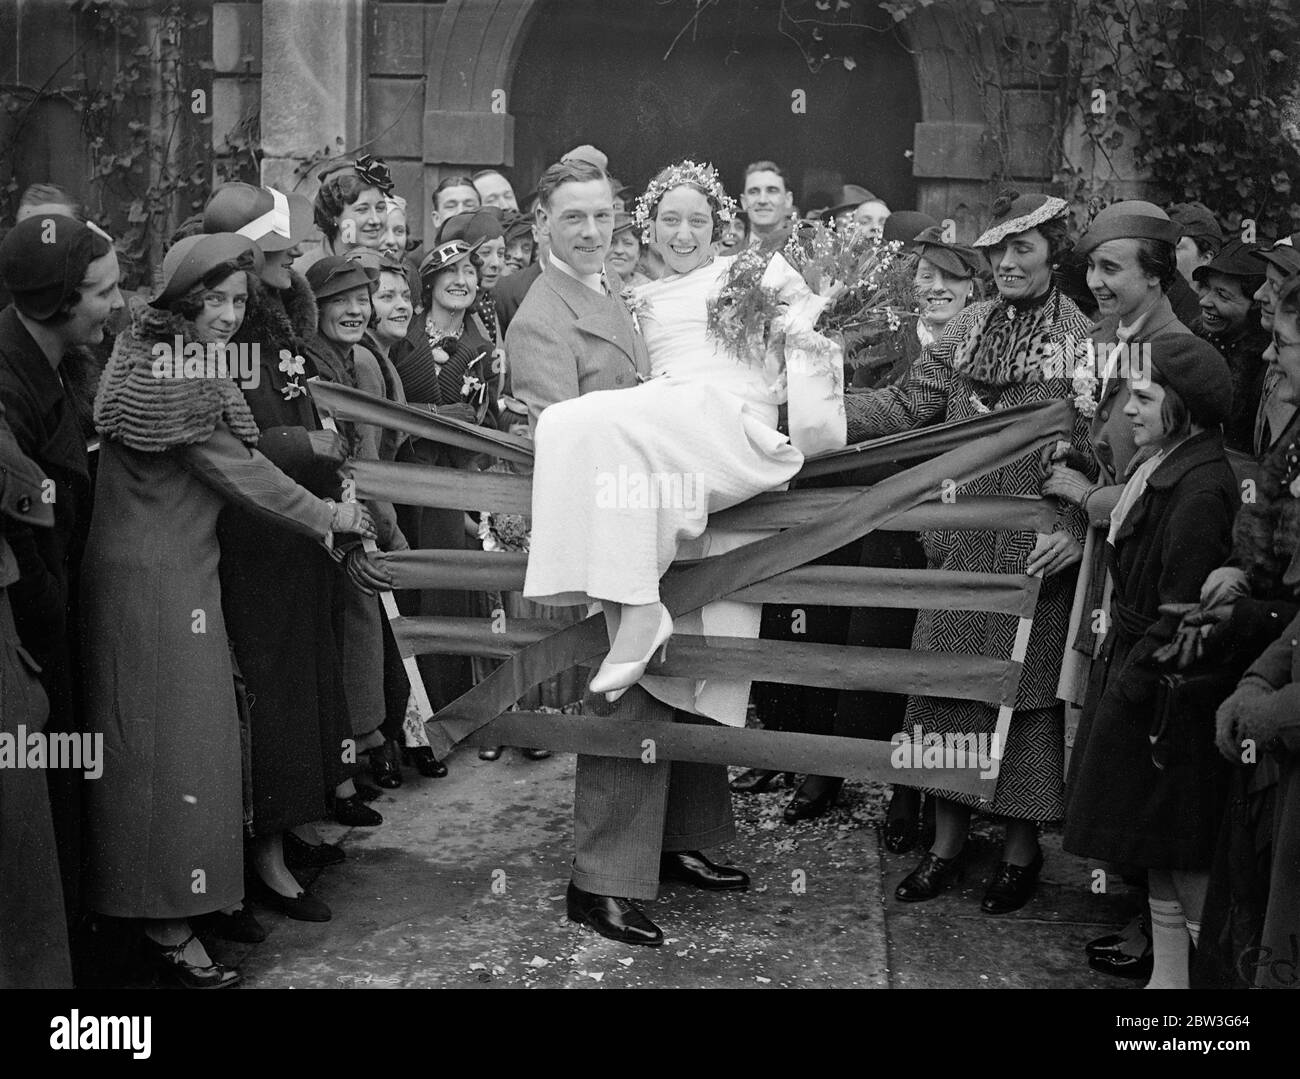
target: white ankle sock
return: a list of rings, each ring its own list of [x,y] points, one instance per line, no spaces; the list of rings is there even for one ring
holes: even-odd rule
[[[1181,904],[1176,900],[1164,900],[1149,898],[1154,967],[1147,989],[1187,989],[1189,985],[1189,932]]]

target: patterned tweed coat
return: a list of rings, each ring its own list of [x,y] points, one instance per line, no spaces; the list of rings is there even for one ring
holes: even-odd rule
[[[970,305],[949,323],[940,339],[922,352],[902,384],[845,396],[851,442],[1048,400],[1074,398],[1071,381],[1047,364],[1056,347],[1072,358],[1076,341],[1086,339],[1091,324],[1074,303],[1054,288],[1039,300],[1015,305],[999,298]],[[1043,582],[1015,704],[1018,714],[1011,729],[993,811],[1026,819],[1053,819],[1061,814],[1062,733],[1056,711],[1056,691],[1076,573],[1068,571]],[[929,567],[968,572],[1022,573],[1037,539],[1033,532],[962,532],[943,530],[922,534]],[[920,611],[911,647],[918,650],[1010,657],[1018,621],[1013,616],[968,611]],[[942,733],[992,733],[997,709],[977,702],[915,697],[909,700],[905,730],[915,724]],[[1001,495],[1040,497],[1044,477],[1037,451],[956,489],[956,497]],[[1062,506],[1055,527],[1069,530],[1082,545],[1086,524],[1078,509]],[[1081,452],[1089,453],[1087,418],[1077,415],[1070,439]]]

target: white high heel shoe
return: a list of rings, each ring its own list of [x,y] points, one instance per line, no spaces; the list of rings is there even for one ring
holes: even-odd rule
[[[603,693],[609,702],[614,702],[641,679],[656,651],[660,651],[660,663],[666,658],[667,644],[674,630],[674,623],[666,607],[660,604],[660,623],[653,643],[642,660],[635,662],[612,663],[607,659],[601,664],[589,687],[593,693]]]

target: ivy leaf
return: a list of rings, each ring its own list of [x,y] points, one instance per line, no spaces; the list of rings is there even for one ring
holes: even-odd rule
[[[1227,86],[1236,79],[1232,71],[1225,69],[1215,69],[1212,74],[1215,82],[1222,86]]]
[[[854,70],[858,64],[852,57],[846,56],[842,61],[845,68],[850,71]]]

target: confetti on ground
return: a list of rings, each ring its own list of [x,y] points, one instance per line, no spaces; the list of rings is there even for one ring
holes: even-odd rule
[[[634,963],[634,959],[631,957],[626,957],[618,960],[619,964],[629,967]]]
[[[526,964],[530,967],[538,969],[545,967],[549,965],[549,961],[542,957],[536,955]]]

